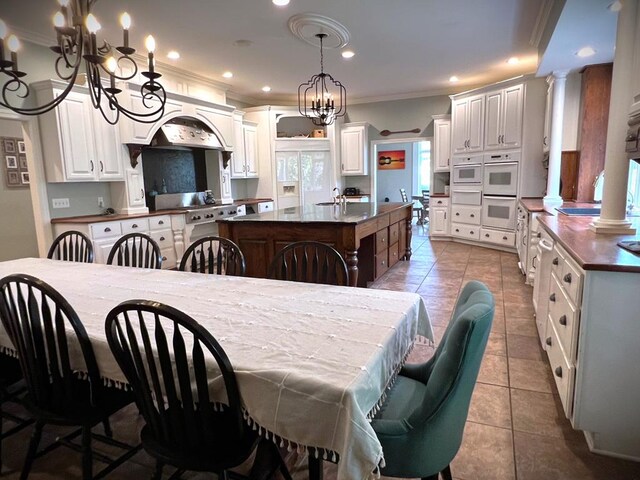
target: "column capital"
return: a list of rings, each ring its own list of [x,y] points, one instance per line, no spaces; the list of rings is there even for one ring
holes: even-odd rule
[[[567,76],[569,72],[568,70],[555,70],[557,71],[553,71],[552,74],[554,80],[566,79]]]

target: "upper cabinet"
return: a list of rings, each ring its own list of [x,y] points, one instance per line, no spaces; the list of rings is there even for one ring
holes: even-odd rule
[[[445,118],[434,118],[434,149],[433,158],[434,156],[433,169],[434,172],[448,172],[450,168],[451,146],[451,121],[449,116],[442,116]]]
[[[484,129],[485,134],[484,143],[485,150],[496,150],[510,148],[517,148],[521,147],[522,130],[523,94],[523,85],[519,84],[510,87],[487,93],[485,102],[486,106],[486,117]]]
[[[45,160],[46,177],[49,182],[82,182],[124,180],[123,160],[124,153],[117,126],[109,124],[98,110],[94,109],[88,94],[80,91],[71,91],[58,107],[39,117],[42,144]],[[49,102],[61,94],[63,90],[52,88],[51,82],[44,82],[35,85],[39,102]],[[107,116],[112,113],[107,111]]]
[[[340,134],[341,140],[341,175],[345,176],[368,175],[368,130],[369,124],[365,123],[352,123],[350,124],[344,124]]]
[[[257,154],[257,124],[250,122],[243,122],[241,111],[234,115],[234,141],[235,147],[231,159],[231,165],[230,174],[231,178],[253,178],[258,177]]]
[[[483,148],[483,129],[485,98],[484,94],[454,100],[452,107],[452,150],[454,154],[481,151]]]

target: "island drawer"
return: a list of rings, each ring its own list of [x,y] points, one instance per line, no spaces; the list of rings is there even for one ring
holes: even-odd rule
[[[384,228],[376,231],[376,252],[377,254],[387,250],[389,245],[389,228]]]
[[[144,233],[149,231],[149,223],[148,218],[136,218],[136,219],[121,221],[122,233],[125,234],[141,232]]]
[[[451,208],[451,217],[454,222],[469,224],[474,225],[480,225],[481,213],[482,207],[470,206],[453,205]]]
[[[568,358],[575,359],[579,318],[579,313],[567,296],[561,285],[560,280],[552,273],[549,291],[549,319],[554,325],[557,335]]]
[[[400,227],[398,223],[395,223],[389,226],[389,244],[392,245],[397,243],[399,239],[399,231]]]
[[[122,234],[121,226],[120,222],[104,222],[102,223],[92,224],[90,228],[91,228],[91,235],[93,239],[106,238],[106,237],[119,236]]]
[[[405,209],[399,209],[401,210],[397,210],[390,212],[389,217],[389,223],[392,224],[396,223],[402,220],[407,218],[407,210]]]
[[[375,255],[375,264],[376,262],[375,268],[376,272],[375,273],[375,278],[379,278],[382,275],[389,269],[388,256],[388,251],[386,250],[382,252]]]
[[[389,268],[393,267],[399,260],[400,259],[399,248],[399,244],[400,243],[396,242],[389,247],[388,256],[388,264]]]
[[[547,340],[546,338],[547,347],[546,351],[548,356],[552,373],[565,414],[567,418],[571,418],[572,408],[575,372],[575,368],[567,359],[563,351],[552,321],[549,319],[547,327]]]
[[[389,226],[390,222],[389,219],[389,215],[384,215],[382,216],[376,220],[377,224],[377,229],[379,230]]]
[[[168,215],[162,215],[160,216],[154,216],[149,218],[150,230],[160,230],[164,229],[171,228],[171,217]]]
[[[562,275],[559,279],[563,287],[566,291],[569,297],[575,305],[579,305],[581,300],[582,285],[584,276],[583,272],[578,265],[574,262],[572,258],[565,254],[563,266],[562,267]]]
[[[474,240],[479,240],[480,236],[480,228],[476,226],[467,225],[463,224],[453,223],[451,225],[451,235],[454,236]]]
[[[564,252],[558,245],[554,245],[553,252],[552,251],[551,271],[556,274],[559,278],[562,274],[562,270],[564,262]]]

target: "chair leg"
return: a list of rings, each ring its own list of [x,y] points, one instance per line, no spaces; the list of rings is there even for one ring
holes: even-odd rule
[[[153,473],[152,480],[161,480],[164,465],[161,461],[157,460],[155,468]]]
[[[110,425],[109,418],[107,418],[103,421],[103,425],[105,436],[111,438],[113,437],[113,433],[111,428]]]
[[[312,452],[309,452],[308,458],[309,480],[323,480],[323,460],[320,458],[315,458]]]
[[[92,480],[92,461],[91,438],[91,426],[83,426],[82,433],[82,472],[83,480]]]
[[[439,474],[435,474],[427,477],[424,477],[420,480],[439,480]]]
[[[0,398],[0,475],[2,471],[2,440],[3,428],[2,430],[3,422],[3,417],[1,405],[2,400]],[[1,394],[0,397],[2,396]]]
[[[35,425],[33,431],[23,467],[20,477],[20,480],[26,480],[28,477],[34,460],[36,456],[37,451],[41,438],[44,423],[38,421]]]
[[[450,468],[450,465],[447,465],[440,473],[443,479],[444,480],[452,480],[452,476]]]

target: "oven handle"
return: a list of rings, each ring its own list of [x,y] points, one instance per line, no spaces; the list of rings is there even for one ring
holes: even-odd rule
[[[485,165],[486,167],[502,165],[518,165],[518,162],[485,162]]]
[[[477,164],[473,163],[475,164],[466,164],[454,165],[453,167],[454,169],[467,168],[471,168],[480,167],[483,165],[479,163]]]
[[[480,190],[455,190],[454,188],[453,193],[482,193],[482,191]]]

